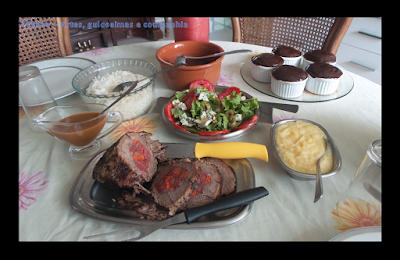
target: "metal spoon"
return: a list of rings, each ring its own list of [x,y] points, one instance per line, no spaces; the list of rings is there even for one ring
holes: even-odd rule
[[[186,59],[203,59],[207,58],[218,57],[224,55],[239,53],[249,52],[253,52],[252,51],[247,49],[244,49],[240,50],[236,50],[225,52],[217,53],[205,56],[198,57],[194,57],[182,55],[177,57],[175,60],[175,64],[177,64],[179,62],[186,62]]]
[[[318,159],[317,163],[316,180],[316,186],[314,202],[315,203],[321,198],[323,194],[323,190],[321,172],[320,161],[327,151],[328,150],[329,142],[325,136],[324,139],[326,142],[326,149],[322,156]]]
[[[147,77],[137,81],[129,81],[121,83],[114,88],[112,92],[118,92],[122,91],[125,87],[130,86],[130,88],[126,91],[117,99],[110,105],[99,114],[100,115],[102,114],[118,102],[124,97],[127,95],[137,86],[138,82],[145,80],[158,74],[160,74],[177,68],[182,66],[186,65],[186,62],[182,62],[173,66],[161,71],[155,73]]]
[[[112,91],[113,92],[118,92],[122,91],[125,87],[129,86],[135,82],[139,82],[145,80],[158,74],[160,74],[177,68],[182,66],[186,65],[186,63],[185,61],[181,61],[183,62],[175,63],[175,65],[166,69],[155,73],[147,77],[137,81],[128,81],[121,83],[115,87]],[[124,94],[127,92],[130,90],[128,90]]]

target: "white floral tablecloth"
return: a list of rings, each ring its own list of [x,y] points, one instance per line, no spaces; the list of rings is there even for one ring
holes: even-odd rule
[[[321,124],[332,136],[340,151],[342,159],[342,170],[333,177],[323,179],[324,195],[317,203],[313,204],[315,181],[300,181],[292,178],[281,168],[273,155],[269,136],[270,124],[260,123],[249,134],[232,140],[258,143],[266,145],[270,156],[269,163],[255,159],[249,159],[255,171],[256,186],[264,186],[271,193],[266,197],[254,202],[253,207],[249,215],[239,223],[224,228],[201,230],[178,230],[166,229],[160,230],[143,239],[145,241],[180,241],[205,240],[212,241],[303,240],[329,240],[342,232],[365,226],[381,226],[381,217],[371,216],[356,204],[349,204],[348,209],[354,218],[354,225],[348,226],[338,217],[335,204],[350,182],[354,174],[364,157],[369,144],[373,141],[381,138],[381,86],[352,73],[354,88],[350,94],[337,100],[319,103],[300,103],[285,101],[268,96],[253,89],[244,82],[240,74],[240,66],[256,52],[269,52],[271,48],[247,44],[219,41],[213,41],[227,51],[237,49],[252,49],[252,54],[227,55],[222,62],[221,75],[216,85],[236,86],[263,101],[300,105],[298,113],[294,114],[274,109],[274,121],[286,118],[305,118]],[[69,206],[69,193],[76,178],[88,160],[73,160],[68,155],[68,144],[58,140],[46,134],[36,134],[30,131],[22,108],[20,108],[19,121],[19,241],[42,240],[82,240],[86,236],[127,228],[129,225],[117,224],[95,220],[77,213]],[[162,46],[171,41],[159,41],[104,48],[78,54],[72,56],[89,58],[96,62],[115,58],[137,58],[147,60],[160,69],[154,53]],[[124,122],[102,143],[103,148],[107,148],[125,132],[145,130],[154,134],[153,138],[162,142],[192,142],[168,131],[162,122],[159,113],[150,113],[139,118]],[[159,75],[155,85],[157,97],[170,96],[174,93]],[[83,102],[77,93],[57,101],[59,105]],[[120,236],[99,238],[98,240],[118,240],[130,238],[128,233]]]

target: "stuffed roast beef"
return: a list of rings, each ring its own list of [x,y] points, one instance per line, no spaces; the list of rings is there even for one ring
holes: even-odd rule
[[[107,150],[94,167],[93,174],[94,179],[110,188],[129,188],[133,187],[139,192],[142,184],[151,180],[156,172],[158,162],[165,159],[165,146],[162,145],[157,141],[150,139],[151,133],[141,132],[140,133],[132,132],[123,136]]]
[[[135,210],[138,215],[143,219],[154,220],[165,220],[168,216],[169,210],[155,203],[152,198],[144,194],[139,194],[137,195],[134,191],[133,193],[129,191],[125,190],[122,193],[122,197],[118,198],[119,208],[124,209]]]
[[[227,164],[221,160],[216,158],[203,158],[200,160],[203,165],[207,165],[210,164],[216,167],[218,171],[221,176],[221,196],[225,196],[230,194],[234,192],[236,187],[236,176],[235,174]]]
[[[93,174],[94,179],[110,188],[127,188],[131,190],[124,190],[121,198],[117,199],[122,209],[134,209],[141,218],[146,218],[152,220],[163,220],[179,211],[204,205],[214,201],[219,198],[234,192],[236,188],[236,176],[229,166],[221,160],[213,158],[191,159],[165,159],[165,146],[154,140],[150,139],[151,134],[144,132],[131,132],[123,136],[106,151],[94,167]]]
[[[171,215],[175,214],[179,210],[183,210],[200,206],[210,203],[217,199],[222,195],[227,195],[235,191],[236,185],[236,177],[228,165],[219,159],[209,160],[210,158],[204,159],[172,159],[159,164],[157,172],[150,189],[156,203],[164,207],[169,209]],[[228,183],[225,188],[223,183]],[[221,170],[216,167],[217,164]]]
[[[181,209],[186,202],[194,192],[193,184],[198,182],[200,176],[199,171],[200,165],[193,159],[182,159],[176,160],[172,159],[167,161],[162,162],[158,167],[156,175],[152,183],[150,190],[156,203],[164,207],[169,209],[171,215],[173,215],[180,209]]]
[[[196,163],[200,163],[200,167],[198,171],[199,177],[197,181],[192,186],[194,189],[191,195],[184,205],[179,209],[193,208],[207,204],[212,202],[220,197],[221,193],[221,176],[218,171],[216,167],[210,164],[205,163],[201,160]]]

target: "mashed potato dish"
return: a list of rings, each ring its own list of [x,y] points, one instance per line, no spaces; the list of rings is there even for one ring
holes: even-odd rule
[[[298,172],[309,174],[316,174],[316,165],[318,160],[326,150],[326,141],[324,140],[325,134],[318,126],[307,122],[299,121],[289,122],[277,127],[275,133],[275,144],[280,157],[286,166]],[[327,173],[331,170],[333,165],[332,152],[331,147],[320,161],[321,167],[321,174]]]

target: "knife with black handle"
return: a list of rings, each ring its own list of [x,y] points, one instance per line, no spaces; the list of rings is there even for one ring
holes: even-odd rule
[[[163,221],[153,224],[149,226],[140,226],[112,232],[106,233],[85,237],[83,238],[91,238],[107,236],[121,234],[121,233],[138,231],[140,232],[137,236],[127,240],[127,241],[134,240],[138,240],[152,233],[157,230],[165,227],[171,225],[184,222],[190,223],[195,220],[207,214],[239,206],[244,205],[268,195],[270,193],[263,187],[251,188],[253,189],[246,190],[230,195],[208,204],[192,209],[188,209],[181,213],[176,215],[173,217]]]
[[[186,217],[187,222],[189,223],[198,218],[207,214],[227,209],[247,204],[253,201],[268,195],[270,193],[263,186],[255,188],[236,193],[202,206],[190,209],[185,210],[184,213]]]

